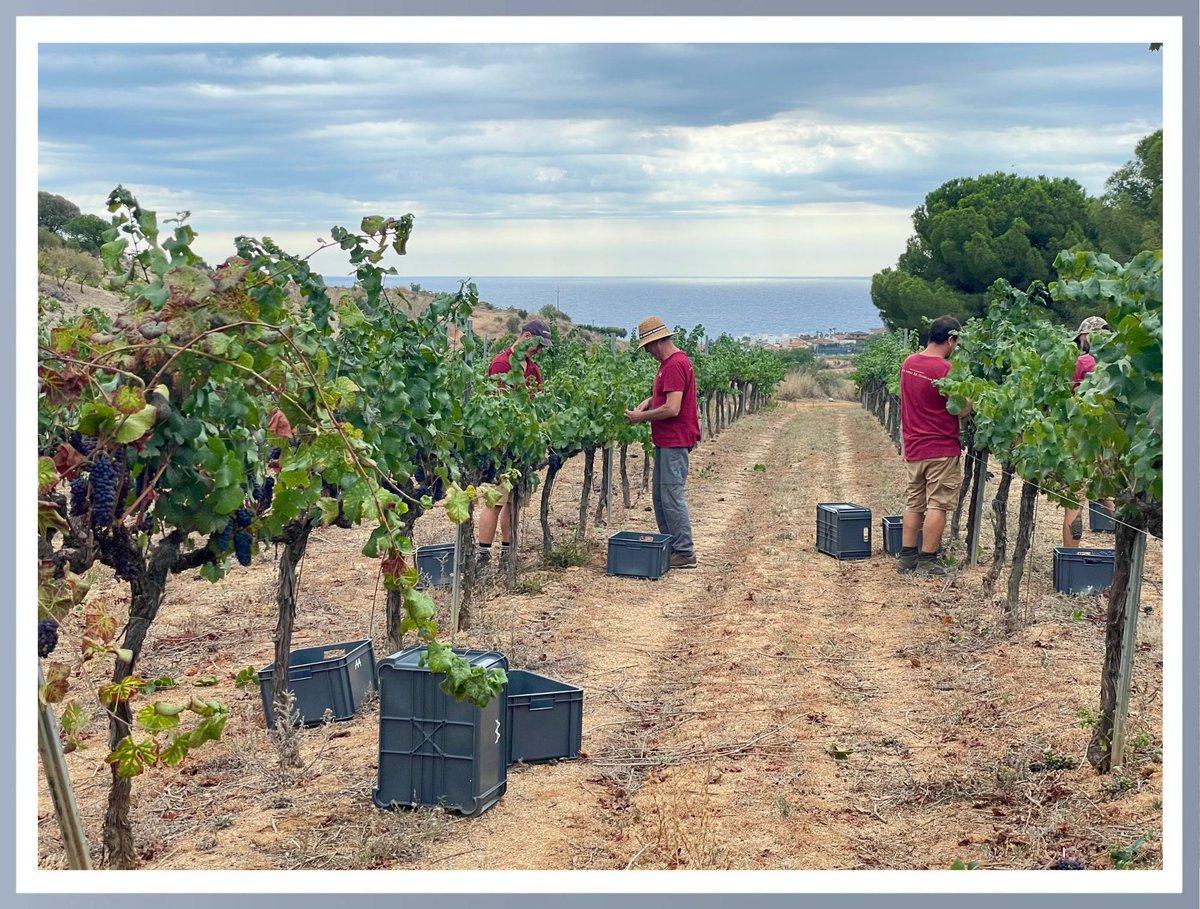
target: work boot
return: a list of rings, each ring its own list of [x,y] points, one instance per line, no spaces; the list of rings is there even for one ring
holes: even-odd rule
[[[945,567],[938,563],[936,552],[930,553],[923,552],[918,555],[915,573],[921,577],[946,577],[948,573]]]
[[[670,556],[669,563],[669,567],[673,569],[679,569],[696,568],[698,563],[694,553],[673,552]]]
[[[918,558],[918,551],[916,547],[902,547],[899,554],[897,572],[901,574],[906,574],[914,572],[917,566]]]

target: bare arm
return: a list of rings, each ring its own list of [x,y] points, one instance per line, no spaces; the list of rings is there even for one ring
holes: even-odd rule
[[[682,391],[667,392],[665,403],[656,408],[650,409],[644,409],[648,401],[643,403],[638,409],[626,411],[626,416],[632,423],[647,422],[671,418],[679,415],[683,395]]]

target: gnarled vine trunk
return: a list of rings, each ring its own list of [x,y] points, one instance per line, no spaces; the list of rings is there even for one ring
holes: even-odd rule
[[[551,494],[555,479],[562,465],[553,460],[548,467],[546,476],[542,488],[540,507],[540,519],[543,541],[543,559],[549,558],[553,548],[553,540],[550,528],[549,517]]]
[[[299,577],[298,567],[304,556],[313,525],[311,516],[306,514],[292,520],[284,529],[280,556],[277,595],[278,618],[274,638],[274,665],[271,682],[270,701],[281,762],[285,768],[302,766],[288,695],[289,681],[289,661],[294,624]]]
[[[582,541],[586,534],[588,504],[589,504],[594,472],[595,447],[586,449],[585,454],[583,481],[580,499],[579,516],[575,537],[576,541]]]
[[[1019,590],[1024,571],[1024,564],[1030,548],[1033,526],[1033,509],[1039,489],[1034,484],[1022,481],[1017,534],[1008,583],[1007,599],[1005,607],[1005,627],[1009,634],[1015,633],[1020,626],[1019,597]]]

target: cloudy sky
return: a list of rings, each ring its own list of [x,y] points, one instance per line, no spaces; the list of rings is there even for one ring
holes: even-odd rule
[[[948,179],[998,171],[1074,178],[1094,196],[1143,136],[1162,126],[1162,57],[1142,44],[784,44],[156,45],[42,44],[38,51],[38,184],[100,215],[110,189],[123,183],[162,218],[187,209],[203,257],[220,262],[237,234],[269,236],[293,253],[310,253],[332,225],[356,226],[364,214],[415,214],[416,229],[401,271],[411,275],[867,275],[894,263],[911,231],[911,213],[927,193]],[[326,274],[346,273],[340,253],[315,260]]]

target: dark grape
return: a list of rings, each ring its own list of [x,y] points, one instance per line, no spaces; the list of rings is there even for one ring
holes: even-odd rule
[[[1061,857],[1047,867],[1051,870],[1086,870],[1086,866],[1079,862],[1065,857]]]
[[[83,515],[87,508],[89,482],[86,477],[80,476],[70,482],[70,515],[77,516]]]
[[[431,491],[431,497],[434,502],[437,502],[444,498],[444,484],[440,477],[435,477],[432,484]]]
[[[95,450],[97,438],[93,436],[83,436],[77,431],[72,431],[68,437],[69,443],[80,453],[86,456],[90,454]]]
[[[259,492],[256,495],[260,512],[270,507],[272,501],[275,482],[275,477],[267,475],[264,480]]]
[[[110,534],[97,534],[97,540],[103,560],[113,568],[117,577],[128,582],[136,581],[140,577],[141,562],[137,548],[128,531],[123,525],[117,523]]]
[[[243,566],[247,566],[251,564],[253,539],[252,535],[244,531],[238,531],[233,538],[233,543],[236,557],[238,562]]]
[[[248,508],[242,507],[235,512],[234,518],[235,524],[238,529],[244,528],[249,526],[253,519],[253,514]]]
[[[232,542],[233,532],[233,521],[231,517],[228,521],[223,529],[213,534],[211,538],[213,545],[218,552],[223,553],[228,551]]]
[[[561,458],[557,451],[551,450],[549,453],[549,458],[548,460],[550,469],[556,471],[560,469],[562,464]]]
[[[90,468],[91,494],[91,522],[93,530],[102,530],[111,525],[115,517],[118,472],[116,464],[108,454],[102,452],[97,454]]]
[[[38,621],[38,637],[39,657],[46,658],[55,650],[58,642],[58,624],[52,618]]]
[[[273,447],[270,451],[269,456],[269,461],[277,461],[281,456],[282,452],[281,448],[277,447]]]

